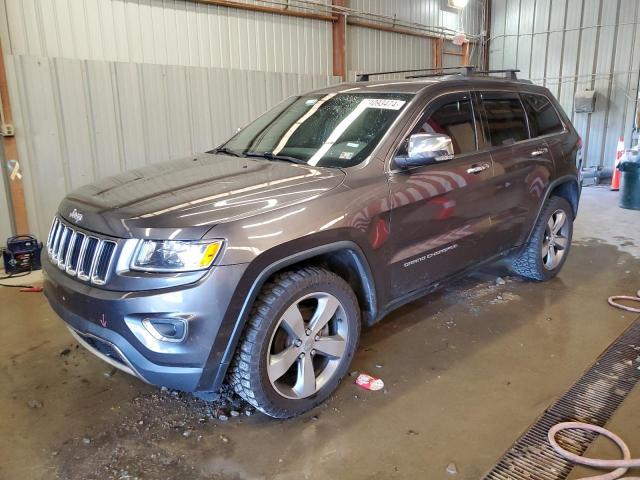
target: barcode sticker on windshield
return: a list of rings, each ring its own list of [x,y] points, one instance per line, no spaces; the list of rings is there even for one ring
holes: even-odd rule
[[[403,100],[387,99],[366,99],[362,101],[363,106],[370,108],[374,108],[395,110],[399,110],[407,102]]]

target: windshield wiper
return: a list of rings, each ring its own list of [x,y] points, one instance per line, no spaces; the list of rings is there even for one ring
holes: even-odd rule
[[[206,153],[221,153],[237,157],[243,157],[243,155],[227,147],[222,146],[214,149]]]
[[[249,157],[264,158],[270,160],[276,160],[285,161],[298,164],[304,165],[308,165],[306,161],[295,157],[279,155],[276,155],[271,152],[246,152],[245,156]]]

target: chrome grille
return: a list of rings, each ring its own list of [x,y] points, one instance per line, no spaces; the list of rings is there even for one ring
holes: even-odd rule
[[[94,284],[101,285],[106,283],[116,248],[116,242],[104,239],[76,230],[56,217],[53,222],[47,241],[47,250],[50,260],[68,274],[84,281],[89,281]]]

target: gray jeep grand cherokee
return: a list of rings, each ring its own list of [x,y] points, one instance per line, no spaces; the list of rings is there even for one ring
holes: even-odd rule
[[[52,226],[44,255],[45,293],[51,305],[81,344],[109,363],[149,383],[201,394],[217,392],[226,381],[241,397],[269,416],[283,418],[295,416],[326,400],[345,375],[356,350],[362,322],[370,326],[392,310],[483,264],[506,257],[517,274],[540,281],[556,276],[568,256],[580,191],[579,170],[581,139],[549,90],[527,82],[470,73],[411,80],[342,84],[285,100],[210,153],[136,169],[86,186],[64,197]]]

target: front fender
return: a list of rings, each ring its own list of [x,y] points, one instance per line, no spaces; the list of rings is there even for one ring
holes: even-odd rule
[[[290,266],[321,255],[345,250],[355,256],[358,274],[363,280],[365,294],[372,308],[373,317],[377,308],[377,299],[376,284],[366,256],[359,244],[352,240],[336,240],[328,242],[324,235],[317,235],[312,237],[285,243],[263,253],[250,263],[237,285],[233,298],[225,315],[213,344],[197,389],[199,391],[217,391],[223,382],[250,314],[252,305],[264,284],[273,274]],[[304,241],[304,247],[300,248],[299,244]]]

